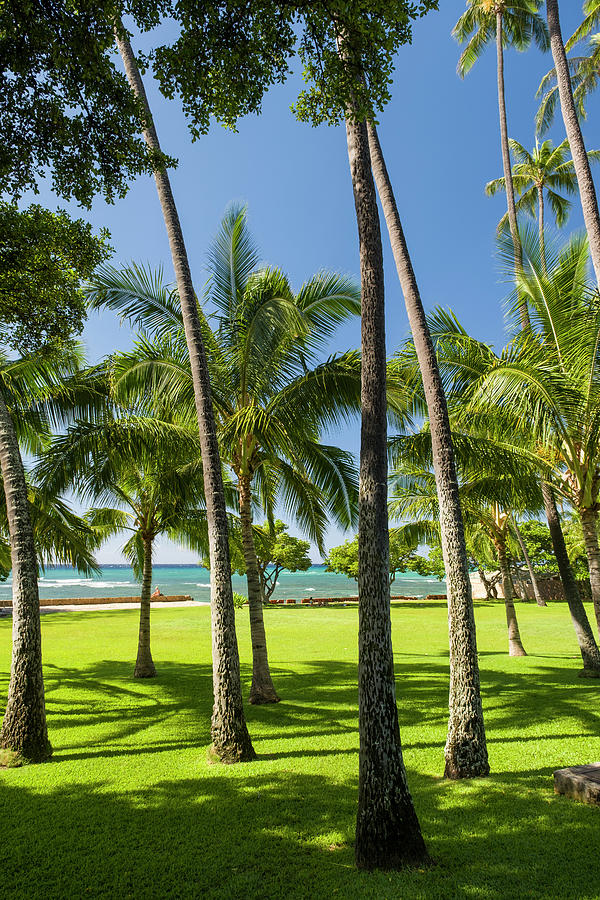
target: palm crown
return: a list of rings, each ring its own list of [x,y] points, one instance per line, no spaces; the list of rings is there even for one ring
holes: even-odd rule
[[[360,309],[360,290],[346,277],[322,272],[308,281],[295,296],[283,271],[275,268],[258,268],[259,255],[250,235],[244,210],[234,207],[227,213],[209,256],[210,279],[206,297],[216,311],[201,319],[207,351],[222,460],[239,476],[254,479],[266,512],[271,516],[276,496],[281,499],[313,540],[321,543],[330,514],[345,527],[355,520],[355,474],[350,455],[320,442],[320,430],[351,415],[360,405],[360,358],[353,350],[318,362],[318,357],[337,324]],[[119,272],[105,267],[90,290],[93,303],[106,303],[155,335],[141,337],[134,352],[115,360],[114,379],[119,393],[159,397],[182,415],[193,417],[193,394],[187,351],[177,299],[156,275],[136,267]]]
[[[466,46],[459,60],[458,72],[463,78],[479,58],[488,44],[496,40],[498,17],[501,17],[503,47],[512,46],[521,51],[527,49],[533,40],[541,50],[546,51],[549,45],[546,23],[539,14],[540,0],[467,0],[467,9],[459,19],[453,30],[453,35],[461,44],[466,42]]]
[[[574,99],[577,112],[581,119],[586,119],[585,103],[589,94],[594,91],[597,85],[600,71],[600,33],[592,34],[592,29],[600,27],[600,0],[587,0],[583,7],[584,20],[565,44],[565,50],[568,52],[581,42],[588,39],[587,53],[567,59],[570,73]],[[540,106],[536,114],[536,129],[539,134],[544,134],[552,124],[559,99],[556,77],[556,70],[552,69],[544,76],[535,95],[541,98]]]
[[[518,141],[511,139],[509,143],[512,154],[516,161],[513,167],[513,183],[519,198],[516,205],[517,210],[534,217],[539,214],[540,228],[543,228],[543,199],[545,194],[553,213],[558,227],[562,227],[567,221],[571,205],[569,200],[563,193],[574,195],[577,191],[577,181],[572,159],[568,158],[569,146],[567,139],[555,147],[551,140],[544,141],[541,145],[537,143],[532,152],[527,151]],[[486,186],[486,194],[491,197],[501,190],[506,191],[506,182],[504,176],[489,182]],[[596,161],[600,160],[600,151],[588,151],[589,159]],[[508,218],[506,213],[498,224],[499,231],[507,226]]]

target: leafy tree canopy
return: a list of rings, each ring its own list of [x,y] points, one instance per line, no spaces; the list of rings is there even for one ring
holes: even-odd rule
[[[390,529],[389,538],[389,545],[390,585],[394,581],[397,574],[407,571],[413,571],[419,574],[426,575],[431,573],[427,558],[416,554],[417,542],[408,541],[401,528],[397,529]],[[343,574],[350,578],[358,579],[358,535],[352,540],[347,540],[341,545],[331,549],[326,559],[327,571]]]
[[[26,189],[36,190],[39,179],[51,171],[53,191],[67,199],[74,198],[88,208],[94,195],[102,192],[108,201],[127,192],[127,177],[151,170],[152,159],[140,135],[141,112],[124,76],[115,66],[113,23],[127,10],[114,0],[54,0],[44,3],[5,0],[0,6],[0,190],[16,198]],[[146,28],[156,23],[161,4],[142,0],[128,5],[139,25]]]
[[[79,219],[73,220],[63,211],[53,213],[35,204],[22,211],[12,204],[0,201],[0,343],[19,350],[21,354],[31,352],[50,342],[80,332],[85,318],[86,302],[81,287],[82,281],[90,277],[96,266],[110,256],[111,250],[107,242],[108,232],[102,232],[100,236],[93,235],[90,225]]]
[[[340,0],[319,0],[309,3],[299,1],[280,4],[234,0],[200,6],[193,0],[179,0],[174,5],[174,14],[181,26],[180,35],[173,45],[156,48],[146,59],[152,58],[155,73],[165,96],[180,95],[194,136],[207,131],[211,115],[232,127],[238,117],[250,111],[259,111],[263,94],[270,84],[285,81],[294,55],[299,57],[308,87],[301,94],[294,109],[299,119],[313,124],[341,122],[350,106],[361,119],[383,108],[390,98],[390,86],[395,54],[400,46],[411,41],[413,21],[438,7],[439,0],[355,0],[351,4]],[[338,39],[342,35],[344,43],[343,57],[338,52]]]
[[[310,543],[288,534],[288,525],[276,519],[271,527],[267,521],[261,526],[257,525],[253,526],[254,538],[259,568],[259,573],[265,601],[269,600],[276,586],[280,573],[285,570],[292,572],[305,571],[311,566],[311,560],[308,554]],[[233,533],[231,543],[231,558],[232,570],[241,575],[246,575],[246,569],[240,535]]]
[[[519,525],[520,531],[535,571],[541,573],[557,573],[558,569],[549,530],[546,524],[536,520],[531,520]],[[562,523],[568,555],[576,577],[585,579],[589,574],[581,525],[577,517],[564,518]]]

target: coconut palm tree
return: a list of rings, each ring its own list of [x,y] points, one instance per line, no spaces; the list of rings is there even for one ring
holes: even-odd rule
[[[545,204],[544,193],[546,195],[558,227],[563,227],[568,219],[571,203],[561,192],[572,195],[578,190],[573,160],[568,158],[569,147],[567,139],[555,148],[549,139],[539,145],[536,140],[536,146],[530,154],[518,141],[511,139],[509,144],[513,157],[516,161],[512,169],[514,189],[519,197],[516,206],[516,210],[537,218],[542,262],[545,258]],[[491,180],[486,186],[486,195],[493,196],[500,190],[506,191],[506,181],[504,177]],[[587,151],[590,161],[600,161],[600,151]],[[506,227],[509,218],[506,213],[500,221],[498,227],[499,231]]]
[[[531,414],[531,425],[545,445],[545,452],[555,471],[552,481],[555,491],[571,504],[581,519],[589,565],[595,613],[600,631],[600,552],[598,547],[597,520],[600,501],[600,447],[598,443],[598,422],[600,418],[600,352],[600,304],[586,273],[589,256],[587,240],[574,236],[555,259],[545,275],[540,266],[539,251],[533,245],[525,270],[520,278],[520,287],[535,310],[535,330],[540,342],[525,342],[516,360],[518,371],[507,371],[506,378],[499,368],[494,376],[494,389],[503,381],[506,392],[505,403],[510,396],[521,411],[526,403]],[[526,394],[517,405],[517,395],[525,386]]]
[[[331,518],[346,529],[355,519],[356,485],[350,456],[321,442],[321,430],[355,413],[360,405],[360,358],[353,351],[318,363],[317,358],[338,323],[359,310],[358,290],[344,277],[322,273],[309,280],[295,296],[285,275],[278,269],[258,269],[259,255],[248,230],[245,208],[233,207],[226,214],[209,256],[210,279],[206,300],[216,311],[203,325],[205,342],[210,351],[209,362],[221,458],[231,470],[238,489],[241,532],[247,578],[253,657],[253,674],[250,703],[276,702],[278,698],[269,669],[258,561],[254,544],[252,492],[256,490],[271,521],[277,499],[281,498],[308,536],[322,549],[325,529]],[[104,303],[157,335],[154,341],[141,340],[133,354],[121,356],[112,373],[119,392],[141,400],[149,392],[179,410],[189,410],[192,402],[189,360],[175,298],[155,277],[143,276],[139,269],[118,272],[104,268],[96,278],[90,291],[93,303]]]
[[[526,656],[520,635],[514,603],[514,591],[510,572],[508,547],[512,526],[512,512],[516,510],[536,513],[542,506],[538,466],[531,455],[502,444],[491,436],[479,433],[476,438],[466,433],[454,432],[461,503],[467,529],[484,532],[495,551],[502,581],[508,632],[509,656]],[[432,529],[439,531],[439,508],[431,468],[431,433],[427,430],[411,437],[399,436],[391,441],[394,468],[391,478],[391,493],[390,508],[393,515],[411,520],[429,522]]]
[[[502,158],[506,188],[509,226],[514,248],[515,269],[519,270],[521,259],[521,250],[509,147],[504,77],[504,49],[510,45],[521,51],[527,49],[533,40],[541,50],[546,51],[549,45],[547,28],[539,13],[541,0],[467,0],[467,11],[460,17],[452,33],[459,43],[467,43],[458,63],[458,73],[462,78],[468,73],[489,43],[495,40],[497,53],[497,76]],[[522,305],[522,322],[527,327],[527,309]]]
[[[425,403],[432,435],[433,464],[436,477],[440,515],[440,533],[446,567],[446,577],[449,613],[450,673],[448,733],[445,749],[445,776],[453,778],[470,777],[489,774],[489,767],[481,698],[473,601],[460,503],[458,492],[450,426],[445,395],[418,285],[376,128],[373,122],[367,124],[372,170],[384,213],[411,329],[425,395]]]
[[[169,241],[193,379],[194,397],[201,444],[211,567],[211,613],[214,703],[211,723],[212,751],[220,761],[231,762],[255,759],[255,754],[246,725],[241,692],[239,657],[236,635],[227,526],[227,515],[211,394],[211,386],[202,331],[184,238],[166,166],[162,160],[160,144],[138,66],[125,30],[119,21],[115,29],[115,38],[132,92],[145,114],[143,136],[156,161],[154,176]]]
[[[551,534],[559,571],[584,664],[583,675],[597,677],[600,672],[600,656],[568,557],[555,498],[563,480],[561,464],[556,448],[559,443],[553,435],[553,419],[547,412],[545,404],[556,400],[555,414],[559,418],[567,409],[573,412],[572,426],[577,420],[578,411],[572,400],[577,397],[556,366],[545,357],[552,357],[552,337],[542,343],[538,333],[522,335],[498,355],[487,345],[469,336],[452,315],[440,310],[428,319],[451,404],[451,418],[455,428],[475,435],[490,435],[491,428],[501,446],[511,448],[539,467],[543,503]],[[545,315],[548,326],[546,334],[554,328],[545,312],[540,290],[536,297],[534,289],[527,295],[529,301],[534,299],[532,325],[543,332],[541,325]],[[536,274],[530,274],[530,281],[559,279],[551,260],[547,277],[542,275],[538,244]],[[535,247],[532,233],[524,233],[528,260]],[[505,245],[506,265],[512,265],[512,245],[508,239]],[[585,263],[581,258],[575,266],[581,276],[585,269]],[[516,317],[518,300],[515,299],[513,311]],[[525,274],[519,289],[525,290]],[[546,286],[545,293],[549,299],[550,292]],[[555,316],[555,325],[560,324]]]
[[[389,584],[389,543],[387,497],[387,447],[385,308],[383,257],[376,191],[372,173],[367,125],[349,110],[346,116],[347,144],[360,247],[361,296],[361,393],[362,397],[359,512],[359,667],[358,671],[360,748],[358,805],[355,850],[356,863],[359,868],[399,868],[407,864],[421,864],[429,859],[408,786],[401,748],[394,677]]]
[[[13,650],[8,700],[0,734],[0,747],[30,761],[41,761],[51,754],[46,721],[42,665],[38,586],[37,581],[39,560],[36,539],[40,537],[40,529],[35,527],[32,499],[21,456],[21,447],[31,454],[40,453],[53,428],[64,424],[65,407],[75,400],[69,387],[69,378],[81,364],[81,353],[75,345],[66,343],[59,347],[49,345],[34,354],[19,358],[11,358],[5,353],[0,353],[0,460],[2,467],[7,529],[10,540],[13,578]],[[48,509],[49,498],[38,496],[37,509]],[[64,507],[64,524],[68,518]]]
[[[156,674],[150,646],[150,607],[153,549],[156,538],[163,534],[200,552],[207,548],[207,533],[199,458],[199,443],[195,434],[175,423],[123,414],[119,416],[108,411],[94,422],[80,421],[72,424],[64,434],[57,436],[38,467],[38,473],[53,490],[62,490],[73,483],[81,500],[98,504],[86,514],[86,520],[103,540],[115,534],[129,531],[130,537],[122,548],[141,584],[139,638],[134,678],[150,678]]]
[[[588,39],[588,53],[582,56],[570,57],[567,60],[573,91],[573,96],[579,118],[586,119],[585,103],[589,94],[593,92],[596,88],[600,71],[600,34],[591,34],[593,29],[600,27],[600,0],[588,0],[583,5],[585,18],[565,45],[565,50],[568,54],[582,40]],[[536,115],[536,130],[540,135],[545,133],[552,123],[559,98],[555,68],[544,76],[537,91],[536,96],[541,98],[540,106]]]
[[[589,160],[579,123],[567,57],[563,42],[557,0],[546,0],[547,18],[551,49],[553,57],[562,114],[567,137],[572,155],[589,243],[589,248],[597,284],[600,285],[600,212]]]

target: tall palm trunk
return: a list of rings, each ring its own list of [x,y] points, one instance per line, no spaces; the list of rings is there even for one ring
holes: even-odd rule
[[[561,30],[557,0],[547,0],[546,5],[550,43],[556,74],[562,114],[577,179],[584,220],[588,236],[591,257],[598,285],[600,285],[600,217],[597,197],[590,166],[575,106],[571,81]]]
[[[534,570],[524,541],[520,530],[514,517],[512,521],[514,531],[516,535],[532,584],[535,599],[538,606],[546,607],[547,605],[541,594],[539,584]]]
[[[233,603],[226,509],[207,362],[189,264],[182,231],[167,171],[164,167],[157,166],[153,172],[168,236],[181,307],[191,368],[201,447],[208,527],[211,586],[211,613],[214,704],[211,731],[214,754],[225,763],[254,759],[255,755],[246,725],[241,691],[239,657],[235,629],[235,613]],[[116,40],[132,91],[145,110],[147,119],[143,132],[145,142],[153,152],[161,152],[141,76],[130,43],[117,30]]]
[[[270,672],[264,624],[261,583],[252,527],[251,490],[251,481],[249,475],[240,475],[238,481],[240,517],[243,550],[247,579],[253,663],[253,676],[249,702],[255,704],[273,703],[281,700],[275,691]]]
[[[367,127],[348,115],[346,121],[348,151],[359,237],[362,299],[361,326],[362,367],[361,372],[362,415],[359,496],[359,655],[358,678],[359,704],[359,794],[355,849],[356,864],[360,868],[398,869],[407,864],[422,864],[429,859],[408,787],[402,753],[397,713],[391,633],[389,578],[389,544],[387,502],[387,446],[386,359],[383,261],[378,211],[369,153]]]
[[[489,774],[489,767],[480,690],[480,684],[472,594],[450,426],[445,396],[436,357],[394,194],[375,126],[369,122],[368,133],[372,169],[384,213],[425,390],[431,430],[433,459],[440,515],[441,539],[447,578],[450,646],[450,678],[448,734],[445,749],[445,776],[453,778],[470,777]]]
[[[547,276],[547,268],[545,244],[545,215],[543,191],[543,186],[539,185],[537,186],[538,202],[538,222],[539,234],[540,254],[542,266],[542,273]]]
[[[514,251],[515,271],[517,275],[522,269],[522,248],[519,234],[512,172],[508,139],[508,134],[504,77],[503,32],[503,13],[497,10],[496,17],[497,76],[499,116],[503,168],[506,188],[508,220]],[[530,328],[530,323],[526,300],[523,299],[519,307],[523,327]]]
[[[144,536],[143,541],[144,550],[142,587],[140,601],[140,620],[137,658],[133,677],[140,678],[150,678],[155,676],[156,672],[151,653],[150,634],[150,618],[152,578],[153,570],[152,566],[153,540],[152,536]]]
[[[598,517],[598,510],[586,508],[578,510],[581,522],[590,576],[591,593],[598,629],[600,633],[600,549],[598,543],[597,525]]]
[[[508,631],[509,651],[509,656],[523,656],[527,655],[522,643],[519,630],[513,596],[513,587],[507,558],[505,536],[499,533],[494,536],[494,543],[497,553],[499,566],[502,577],[502,582],[507,624]]]
[[[552,489],[546,482],[542,482],[542,491],[546,516],[551,536],[554,553],[556,558],[560,576],[583,661],[584,668],[581,674],[593,677],[600,677],[600,652],[596,643],[578,588],[569,560],[556,503]]]
[[[52,752],[47,730],[43,674],[38,586],[38,568],[36,551],[29,510],[27,486],[18,443],[10,413],[0,393],[0,464],[4,485],[11,549],[13,591],[12,662],[7,704],[0,734],[0,747],[15,753],[24,760],[38,762],[49,758]]]

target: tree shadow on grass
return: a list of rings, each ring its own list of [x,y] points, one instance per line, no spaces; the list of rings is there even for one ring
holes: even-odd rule
[[[42,792],[4,783],[0,801],[4,822],[9,821],[0,849],[4,895],[12,898],[129,897],[275,898],[384,897],[591,897],[598,894],[594,861],[600,849],[597,811],[528,787],[528,777],[483,779],[460,785],[409,773],[420,821],[436,865],[432,870],[366,874],[354,871],[352,846],[357,790],[355,780],[342,780],[281,770],[262,773],[252,763],[232,768],[199,767],[198,777],[139,783],[119,792],[107,784],[70,784]]]

